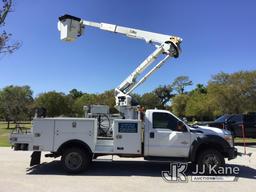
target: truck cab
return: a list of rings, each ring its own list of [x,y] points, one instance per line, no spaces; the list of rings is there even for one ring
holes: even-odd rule
[[[191,143],[191,134],[188,126],[185,124],[175,116],[168,111],[162,110],[147,110],[145,116],[145,154],[143,155],[149,156],[156,157],[154,156],[163,157],[189,157],[189,151]]]

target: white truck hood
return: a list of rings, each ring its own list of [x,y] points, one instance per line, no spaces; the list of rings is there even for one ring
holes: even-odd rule
[[[226,135],[231,135],[231,132],[227,130],[225,130],[218,128],[206,126],[198,126],[194,127],[190,127],[190,129],[192,132],[196,132],[201,133],[205,135],[217,135],[223,137]]]

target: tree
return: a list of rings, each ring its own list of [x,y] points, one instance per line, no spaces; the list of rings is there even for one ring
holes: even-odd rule
[[[73,108],[75,112],[76,116],[80,116],[80,117],[84,116],[84,112],[83,108],[84,106],[88,106],[94,104],[98,104],[97,100],[97,96],[96,94],[92,94],[84,93],[82,96],[75,100]]]
[[[52,117],[66,115],[70,113],[70,108],[67,97],[62,93],[60,93],[53,91],[49,91],[51,92],[44,93],[39,95],[35,100],[35,106],[38,107],[42,107],[46,109],[48,118],[49,117]]]
[[[244,113],[252,111],[256,111],[256,106],[255,102],[256,98],[256,71],[242,71],[231,74],[221,72],[216,75],[209,81],[207,90],[208,90],[209,99],[210,99],[215,107],[214,112],[215,115],[221,115],[225,113]]]
[[[11,33],[7,33],[4,29],[0,34],[0,54],[3,53],[12,53],[16,50],[21,46],[21,43],[19,42],[10,42],[10,40],[12,35]],[[5,25],[5,21],[7,16],[11,11],[12,6],[13,8],[13,4],[12,0],[2,0],[2,8],[0,8],[0,27],[2,27]]]
[[[0,25],[4,24],[6,18],[11,9],[12,5],[12,0],[2,0],[2,4],[3,4],[1,9],[0,10]]]
[[[1,120],[5,120],[4,109],[0,107],[0,122]],[[0,97],[1,97],[1,91],[0,91]],[[2,104],[0,103],[0,105]],[[1,101],[0,102],[1,102]]]
[[[115,113],[118,111],[115,108],[115,101],[114,90],[107,90],[109,91],[105,91],[104,93],[99,94],[96,98],[96,102],[97,102],[96,104],[106,105],[110,107],[110,113]]]
[[[196,119],[202,120],[206,119],[208,120],[212,118],[213,116],[212,112],[211,103],[208,98],[208,96],[207,94],[203,94],[199,92],[195,92],[191,94],[190,94],[187,101],[185,111],[185,115],[188,116],[192,117],[196,117]]]
[[[141,95],[134,93],[130,94],[130,95],[132,98],[132,104],[133,106],[140,105],[141,105]]]
[[[69,91],[69,96],[70,96],[74,99],[76,99],[82,96],[83,94],[83,92],[81,91],[76,90],[78,89],[73,89]]]
[[[186,114],[186,110],[187,102],[189,98],[189,96],[185,94],[179,94],[181,95],[177,95],[173,98],[172,103],[172,109],[173,113],[179,117],[184,117]]]
[[[203,93],[201,94],[207,94],[207,87],[206,87],[202,84],[197,84],[195,89],[194,89],[190,92],[194,93],[193,92]]]
[[[163,107],[170,101],[170,100],[174,95],[173,93],[172,95],[173,88],[170,86],[169,86],[163,85],[165,86],[160,86],[153,91],[160,100],[162,108]]]
[[[32,91],[29,86],[6,86],[0,93],[0,108],[4,117],[6,121],[14,120],[15,122],[28,119],[31,113],[33,99],[32,95]]]
[[[141,100],[140,102],[141,106],[142,106],[146,109],[154,109],[155,107],[159,108],[163,108],[162,105],[161,101],[157,95],[155,93],[151,92],[150,93],[146,93],[141,96]]]
[[[174,89],[175,90],[176,90],[178,94],[184,94],[185,89],[187,86],[191,86],[192,85],[192,81],[190,80],[188,76],[180,76],[176,78],[172,84],[172,86]]]

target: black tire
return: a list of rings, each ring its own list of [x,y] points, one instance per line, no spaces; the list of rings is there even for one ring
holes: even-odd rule
[[[86,170],[89,166],[91,162],[91,154],[85,150],[78,148],[69,148],[64,151],[64,152],[61,159],[62,164],[65,171],[70,174],[75,174],[80,173]]]
[[[213,169],[218,170],[221,166],[222,168],[225,164],[224,156],[218,151],[214,149],[208,149],[203,151],[199,154],[199,156],[197,162],[198,165],[200,170],[204,170],[202,169],[205,168],[206,173],[209,173],[209,170],[210,166],[215,166],[215,168]]]

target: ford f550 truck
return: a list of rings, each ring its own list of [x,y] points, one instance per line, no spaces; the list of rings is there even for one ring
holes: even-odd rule
[[[10,141],[15,150],[33,151],[31,161],[31,166],[40,163],[41,152],[51,152],[46,157],[60,157],[65,170],[70,173],[77,173],[82,171],[89,167],[91,162],[99,156],[110,155],[117,155],[121,157],[144,157],[145,160],[150,160],[159,161],[163,160],[172,161],[183,161],[195,163],[208,167],[213,166],[217,167],[224,166],[225,158],[232,159],[236,157],[238,151],[234,148],[233,137],[229,131],[216,128],[206,127],[191,127],[182,121],[169,111],[154,109],[143,112],[139,106],[134,106],[132,100],[130,93],[165,63],[169,58],[173,57],[177,58],[180,53],[180,46],[182,39],[178,37],[156,33],[104,23],[99,23],[88,21],[69,15],[65,15],[59,18],[58,27],[61,34],[61,39],[65,41],[73,41],[83,34],[85,26],[89,26],[97,28],[137,39],[141,39],[155,46],[156,50],[145,59],[115,90],[116,109],[120,112],[117,116],[109,114],[109,107],[102,105],[93,105],[85,108],[85,118],[47,118],[39,110],[36,118],[33,119],[31,132],[27,133],[17,132],[10,133]],[[153,67],[138,81],[135,79],[153,63],[158,57],[163,55],[165,57]]]
[[[98,137],[98,119],[94,118],[34,118],[32,125],[32,129],[30,133],[11,133],[10,140],[15,150],[23,150],[34,151],[31,161],[31,165],[40,163],[39,159],[41,151],[50,152],[49,157],[60,157],[65,170],[70,173],[77,173],[86,169],[96,157],[106,155],[117,155],[121,157],[143,157],[147,160],[183,161],[196,163],[200,165],[213,166],[224,166],[224,158],[232,159],[236,157],[237,152],[234,147],[233,138],[230,132],[222,129],[206,127],[199,127],[193,128],[183,122],[169,111],[155,109],[145,111],[144,121],[132,119],[114,119],[112,122],[112,136],[102,137]]]

